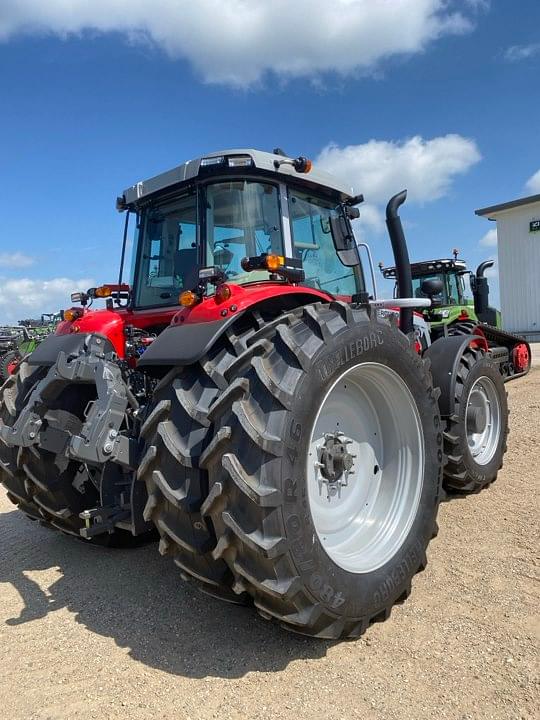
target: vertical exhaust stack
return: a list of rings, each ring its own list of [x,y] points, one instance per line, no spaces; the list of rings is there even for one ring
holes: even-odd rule
[[[484,275],[485,271],[494,265],[494,260],[489,260],[481,263],[478,267],[471,286],[473,294],[475,313],[480,320],[484,319],[489,311],[489,287],[487,278]]]
[[[411,298],[413,293],[412,284],[412,277],[410,261],[402,224],[398,212],[399,207],[405,202],[408,190],[404,190],[390,198],[386,208],[386,222],[392,246],[396,271],[398,298]],[[407,334],[413,331],[413,308],[401,308],[400,313],[400,329]]]

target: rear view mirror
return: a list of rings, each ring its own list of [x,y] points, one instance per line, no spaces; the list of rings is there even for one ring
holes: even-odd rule
[[[335,249],[342,264],[347,267],[353,267],[359,264],[359,258],[354,235],[349,223],[345,217],[341,214],[336,216],[329,216],[330,229]]]

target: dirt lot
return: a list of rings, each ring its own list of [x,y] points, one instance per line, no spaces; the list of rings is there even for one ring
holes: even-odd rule
[[[100,550],[37,526],[18,514],[0,491],[0,696],[3,718],[205,718],[385,719],[455,718],[461,720],[534,718],[540,704],[538,681],[538,487],[540,420],[540,367],[529,376],[509,385],[512,430],[507,460],[496,484],[478,495],[443,503],[440,512],[440,533],[430,547],[428,569],[416,578],[411,598],[393,611],[390,621],[374,626],[360,641],[337,644],[294,637],[259,619],[252,611],[219,603],[198,593],[182,581],[152,545],[135,551]]]

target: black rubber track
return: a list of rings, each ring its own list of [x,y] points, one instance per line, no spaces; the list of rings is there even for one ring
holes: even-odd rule
[[[426,566],[426,546],[437,531],[436,518],[442,483],[442,433],[437,401],[438,391],[433,388],[428,364],[410,350],[407,340],[385,320],[369,317],[366,311],[338,303],[312,305],[287,314],[263,337],[251,338],[249,349],[228,373],[228,386],[209,411],[216,431],[199,461],[209,472],[209,492],[201,510],[212,521],[218,541],[211,557],[228,565],[234,577],[233,591],[250,595],[263,618],[277,620],[284,628],[306,635],[333,639],[359,637],[371,623],[387,619],[393,605],[409,596],[412,577]],[[397,557],[367,576],[358,576],[338,568],[320,547],[305,498],[305,468],[301,459],[297,483],[292,481],[288,470],[301,454],[308,435],[297,425],[290,408],[301,414],[303,405],[313,404],[333,378],[340,363],[358,361],[342,359],[344,347],[380,362],[402,363],[408,378],[418,391],[417,405],[422,407],[426,465],[421,508]],[[323,383],[317,379],[322,369],[318,359],[325,354],[329,374]],[[312,397],[303,395],[306,387],[317,388]]]
[[[454,413],[446,420],[446,428],[443,434],[445,458],[444,477],[444,487],[449,490],[464,493],[472,493],[477,492],[494,481],[503,464],[503,457],[507,450],[507,437],[509,432],[507,396],[503,380],[498,368],[481,349],[469,347],[461,358],[455,385],[455,402]],[[466,418],[468,396],[472,385],[482,374],[487,374],[494,384],[499,394],[502,427],[497,450],[489,464],[483,466],[476,463],[468,449]]]
[[[478,326],[481,330],[481,325],[479,322],[469,321],[461,321],[451,324],[448,328],[448,335],[474,335],[474,331]]]
[[[32,519],[44,520],[43,516],[33,499],[33,487],[28,486],[26,475],[24,471],[18,464],[18,448],[9,447],[0,440],[0,480],[6,489],[8,497],[19,509]],[[34,385],[42,376],[43,370],[30,367],[27,363],[23,362],[20,366],[18,372],[10,376],[0,389],[0,422],[7,426],[12,426],[21,410],[28,395]]]
[[[200,507],[208,492],[207,472],[199,468],[199,458],[205,446],[211,423],[208,417],[208,410],[217,397],[228,387],[228,373],[235,362],[246,353],[248,341],[268,326],[259,315],[254,314],[242,319],[241,324],[231,327],[211,351],[196,365],[171,370],[159,383],[141,431],[145,449],[137,474],[138,480],[146,483],[149,498],[144,514],[145,519],[154,523],[161,536],[159,548],[161,554],[171,556],[186,580],[193,580],[204,592],[232,602],[244,602],[244,598],[231,591],[233,577],[225,562],[213,559],[211,553],[216,544],[212,526],[201,516]]]

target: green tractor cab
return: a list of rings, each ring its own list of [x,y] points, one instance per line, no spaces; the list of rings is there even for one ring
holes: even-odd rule
[[[526,374],[530,367],[530,348],[523,338],[502,331],[502,320],[500,311],[489,306],[489,284],[484,272],[494,265],[494,260],[482,261],[474,274],[468,269],[465,261],[458,258],[458,250],[453,250],[453,257],[411,263],[413,293],[416,298],[428,298],[431,302],[431,306],[422,310],[423,317],[429,325],[432,342],[443,336],[473,334],[486,338],[492,358],[496,361],[505,380]],[[395,279],[397,288],[396,267],[385,267],[380,263],[381,272],[386,279]],[[469,283],[464,279],[469,276]]]

